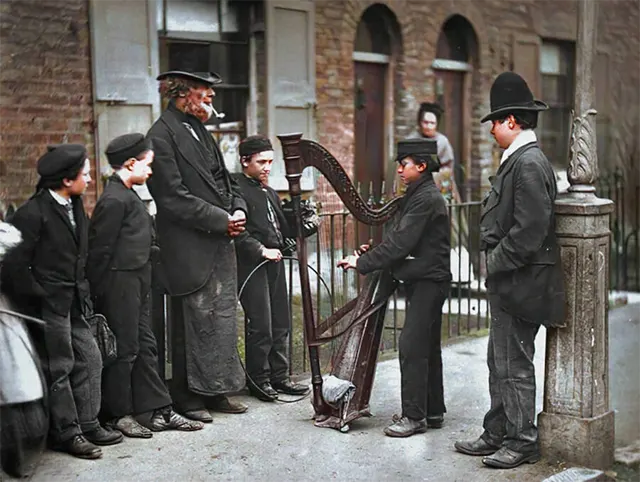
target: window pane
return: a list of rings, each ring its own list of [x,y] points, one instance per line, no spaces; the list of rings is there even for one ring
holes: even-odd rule
[[[203,32],[220,32],[220,27],[218,13],[218,2],[215,0],[167,0],[167,30],[172,31]]]
[[[240,44],[212,43],[210,47],[210,70],[218,73],[222,78],[224,84],[245,85],[249,83],[248,77],[249,73],[249,61],[248,44]]]
[[[169,70],[180,70],[187,71],[206,72],[211,70],[209,63],[210,53],[208,44],[188,43],[175,43],[173,42],[169,44]]]
[[[538,135],[542,149],[553,164],[559,166],[566,166],[568,161],[570,122],[570,111],[566,108],[552,108],[547,111],[541,113],[539,117],[539,122]]]
[[[561,55],[560,46],[557,44],[543,42],[541,47],[540,64],[540,70],[541,74],[557,74],[564,73],[561,67]]]

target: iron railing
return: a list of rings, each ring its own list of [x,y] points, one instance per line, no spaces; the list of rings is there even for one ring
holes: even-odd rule
[[[621,291],[640,291],[640,185],[640,180],[635,180],[626,179],[622,169],[617,169],[601,175],[597,182],[597,195],[602,198],[611,199],[614,203],[614,210],[611,216],[610,225],[611,232],[610,265],[610,289]]]

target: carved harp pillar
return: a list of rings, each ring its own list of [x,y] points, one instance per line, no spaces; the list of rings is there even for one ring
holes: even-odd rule
[[[349,177],[337,160],[324,148],[313,141],[302,139],[302,134],[297,133],[278,136],[282,146],[287,178],[297,224],[297,243],[304,328],[312,375],[313,399],[316,426],[346,430],[350,422],[362,416],[370,416],[369,403],[381,338],[384,327],[384,319],[389,298],[397,286],[397,282],[387,273],[377,272],[367,276],[357,297],[351,300],[324,320],[315,320],[309,276],[306,243],[302,236],[301,199],[300,181],[304,168],[312,167],[320,171],[335,190],[348,210],[359,222],[372,226],[384,224],[396,212],[400,198],[396,198],[379,209],[371,209],[357,192]],[[337,338],[341,339],[337,352],[333,358],[331,375],[341,381],[353,384],[355,388],[344,403],[328,402],[323,395],[323,379],[320,365],[319,346]],[[326,334],[331,328],[335,328],[338,323],[347,327],[331,335]]]

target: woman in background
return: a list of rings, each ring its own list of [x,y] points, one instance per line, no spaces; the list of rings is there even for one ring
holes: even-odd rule
[[[462,200],[455,179],[455,160],[453,148],[447,137],[437,130],[442,115],[444,111],[439,104],[425,102],[420,104],[417,116],[417,126],[415,131],[410,134],[408,138],[424,138],[436,140],[437,146],[437,153],[441,166],[438,172],[433,173],[434,180],[448,204],[461,204]],[[466,246],[468,242],[468,228],[466,218],[468,212],[459,206],[450,211],[451,227],[451,246],[453,252],[451,258],[451,269],[454,282],[470,282],[473,278],[473,271]]]

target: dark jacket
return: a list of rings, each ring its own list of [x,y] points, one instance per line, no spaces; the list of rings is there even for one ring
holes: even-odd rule
[[[488,290],[499,295],[503,309],[514,316],[531,322],[552,326],[558,326],[564,323],[564,291],[560,252],[555,233],[554,203],[557,193],[555,176],[552,166],[536,143],[530,143],[515,151],[500,167],[495,177],[491,181],[493,187],[483,202],[483,210],[481,220],[481,248],[487,251]]]
[[[103,295],[106,283],[110,271],[136,270],[146,265],[150,258],[153,235],[153,224],[143,202],[134,190],[126,187],[118,175],[114,174],[110,177],[104,190],[94,209],[89,226],[89,244],[87,270],[87,277],[90,283],[92,296]]]
[[[9,221],[22,232],[23,242],[6,254],[3,260],[2,273],[2,287],[23,311],[38,315],[43,302],[53,311],[63,316],[67,315],[70,311],[74,295],[78,295],[81,302],[88,302],[89,288],[85,275],[85,268],[87,256],[87,234],[88,222],[80,196],[72,198],[76,230],[72,225],[65,210],[51,195],[47,189],[38,192],[16,211]]]
[[[155,154],[153,174],[147,184],[157,206],[156,225],[163,269],[171,295],[182,295],[194,292],[203,286],[209,278],[214,268],[218,249],[221,245],[231,243],[231,238],[227,235],[228,215],[237,209],[246,210],[246,205],[240,196],[238,186],[231,178],[225,166],[221,152],[211,136],[197,119],[178,110],[174,105],[170,106],[153,125],[146,136],[152,141]],[[188,131],[182,122],[187,122],[194,127],[200,142]],[[219,176],[219,182],[215,176],[216,171]]]
[[[447,206],[430,173],[424,173],[420,179],[409,185],[398,212],[394,217],[391,226],[387,229],[382,242],[359,257],[356,268],[360,274],[367,274],[376,270],[391,270],[395,278],[407,282],[422,280],[441,281],[450,281],[450,225]]]
[[[295,231],[289,224],[282,209],[282,203],[276,191],[268,186],[262,187],[260,182],[241,173],[237,173],[232,175],[238,184],[242,195],[247,205],[247,214],[246,235],[241,236],[236,242],[238,262],[243,264],[254,265],[262,260],[261,251],[262,247],[278,249],[284,249],[284,238],[295,238]],[[267,202],[270,203],[276,216],[281,237],[279,239],[272,223],[269,219]]]

